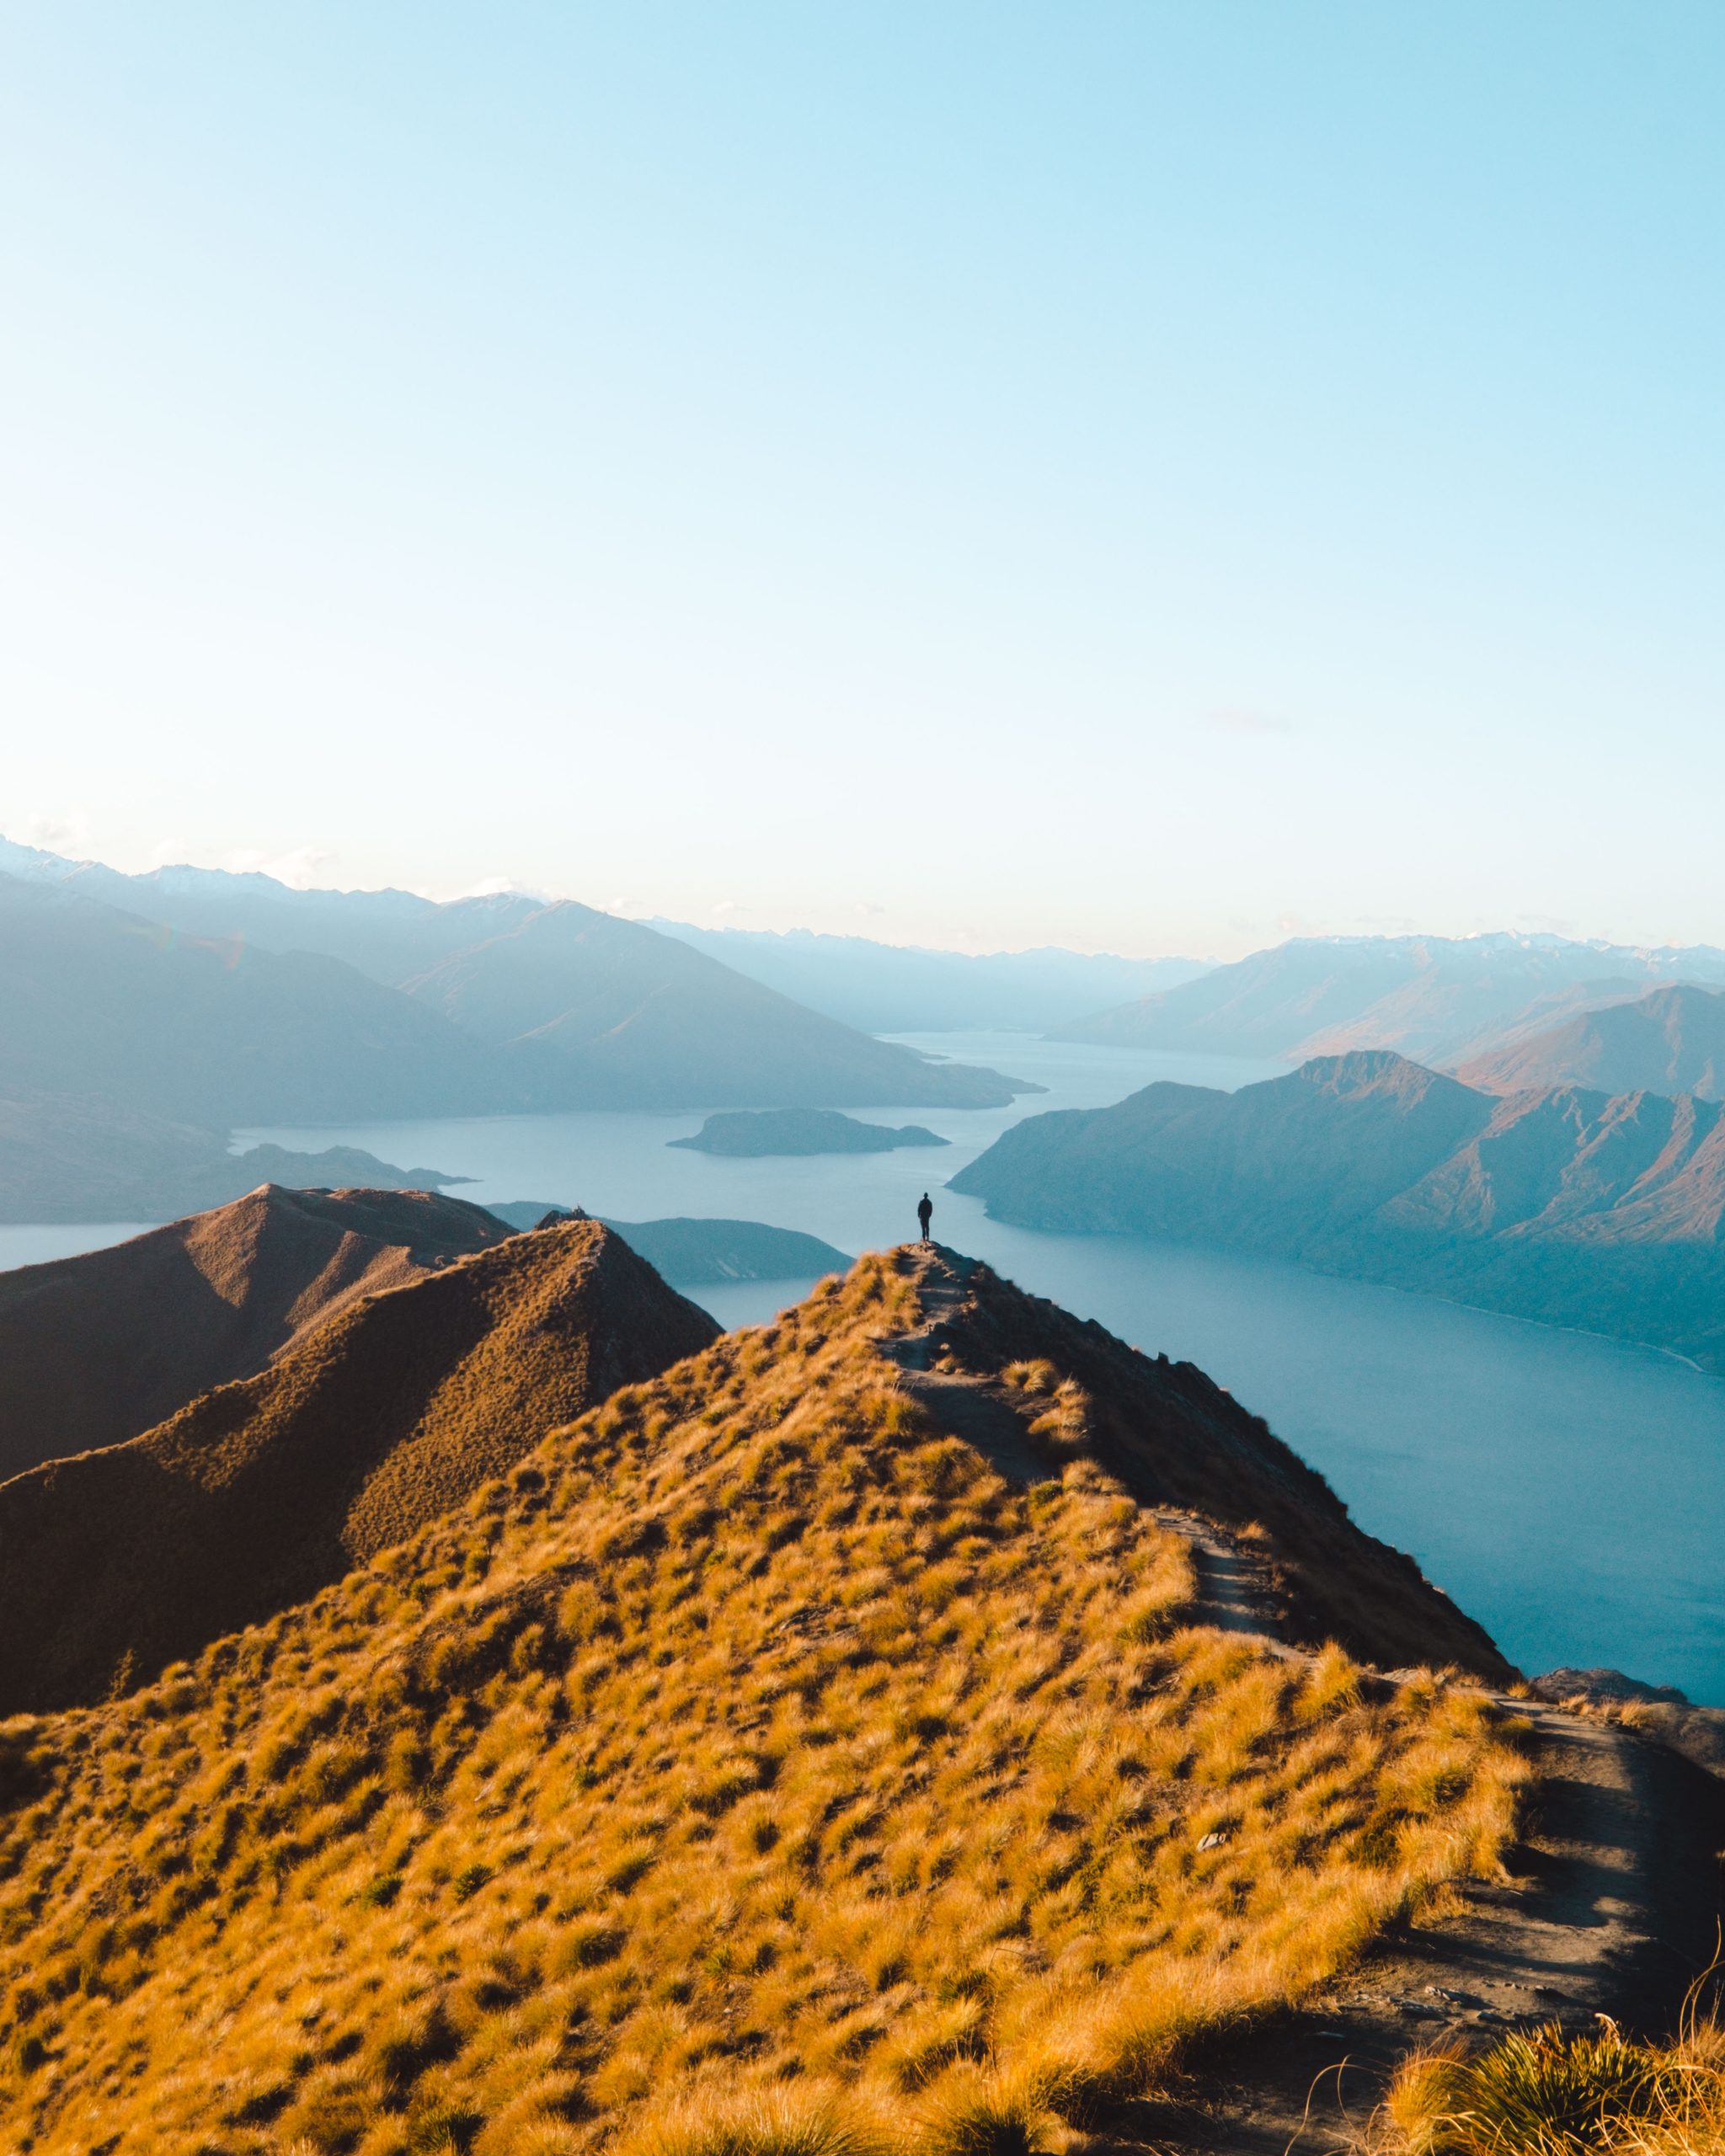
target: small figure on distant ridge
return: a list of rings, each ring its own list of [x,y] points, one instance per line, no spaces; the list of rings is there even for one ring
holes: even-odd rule
[[[916,1209],[918,1219],[921,1225],[921,1240],[925,1242],[930,1241],[930,1227],[933,1209],[928,1193],[925,1192]]]

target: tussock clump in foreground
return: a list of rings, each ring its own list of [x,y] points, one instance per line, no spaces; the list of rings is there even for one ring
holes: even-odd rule
[[[1592,2035],[1566,2034],[1555,2026],[1513,2035],[1481,2053],[1446,2050],[1413,2059],[1401,2071],[1388,2102],[1389,2120],[1407,2156],[1718,2156],[1725,2148],[1725,2032],[1715,2020],[1690,2013],[1676,2041],[1666,2046],[1631,2041],[1607,2021]]]
[[[1301,1993],[1446,1880],[1496,1865],[1520,1773],[1482,1694],[1434,1677],[1391,1688],[1334,1650],[1289,1658],[1253,1637],[1195,1627],[1189,1549],[1062,1428],[1036,1480],[1007,1480],[975,1445],[937,1427],[874,1343],[919,1328],[929,1258],[871,1258],[771,1328],[733,1336],[552,1436],[508,1476],[338,1586],[117,1705],[0,1729],[0,2143],[24,2153],[542,2156],[615,2145],[633,2156],[862,2156],[890,2148],[941,2156],[1026,2146],[1153,2086],[1188,2034]]]

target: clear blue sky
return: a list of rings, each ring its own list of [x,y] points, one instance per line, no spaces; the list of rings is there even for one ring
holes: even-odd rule
[[[172,857],[450,892],[503,878],[638,910],[934,941],[1234,953],[1286,931],[1551,926],[1631,939],[1725,941],[1725,6],[1629,0],[841,4],[265,4],[8,0],[0,30],[0,831],[137,867]]]

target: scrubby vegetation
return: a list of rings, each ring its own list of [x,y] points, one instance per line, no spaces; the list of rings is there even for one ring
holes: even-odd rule
[[[1725,2032],[1713,2020],[1690,2017],[1678,2041],[1667,2047],[1634,2043],[1607,2023],[1593,2034],[1567,2036],[1555,2026],[1513,2036],[1478,2055],[1445,2052],[1415,2059],[1404,2068],[1390,2097],[1389,2113],[1407,2156],[1718,2156],[1725,2148]]]
[[[632,2156],[854,2156],[886,2148],[962,2156],[1028,2148],[1155,2084],[1190,2033],[1300,1994],[1458,1875],[1494,1869],[1522,1771],[1481,1692],[1433,1676],[1390,1690],[1337,1651],[1284,1657],[1253,1638],[1193,1627],[1190,1556],[1071,1437],[1079,1406],[1053,1371],[1015,1374],[1046,1406],[1049,1479],[1021,1486],[922,1417],[871,1340],[918,1322],[914,1283],[885,1258],[825,1287],[776,1327],[740,1334],[590,1412],[454,1513],[337,1586],[113,1705],[0,1726],[0,2138],[8,2149],[159,2156],[548,2156],[614,2143]]]

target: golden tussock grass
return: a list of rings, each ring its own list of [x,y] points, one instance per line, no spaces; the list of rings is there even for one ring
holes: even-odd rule
[[[1450,1880],[1496,1867],[1523,1769],[1481,1693],[1434,1678],[1388,1694],[1336,1648],[1302,1659],[1186,1622],[1195,1588],[1188,1550],[1054,1427],[1049,1480],[1020,1487],[922,1419],[868,1339],[917,1321],[912,1285],[884,1258],[826,1286],[775,1327],[736,1335],[558,1431],[501,1482],[304,1606],[226,1641],[123,1703],[0,1728],[0,2139],[8,2149],[158,2156],[560,2156],[614,2143],[629,2156],[1006,2156],[1154,2085],[1188,2036],[1302,1994]],[[1078,1412],[1057,1370],[1030,1379],[1058,1419]]]
[[[1555,2025],[1509,2036],[1482,2053],[1439,2051],[1408,2062],[1391,2089],[1386,2110],[1397,2144],[1411,2156],[1719,2156],[1725,2148],[1725,2033],[1714,2020],[1690,2012],[1676,2041],[1666,2046],[1632,2042],[1605,2020],[1594,2034],[1567,2036]]]

